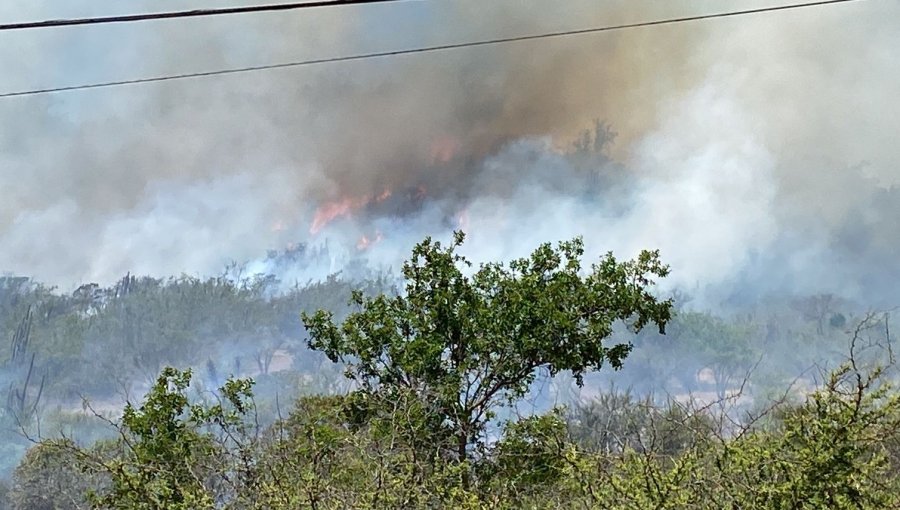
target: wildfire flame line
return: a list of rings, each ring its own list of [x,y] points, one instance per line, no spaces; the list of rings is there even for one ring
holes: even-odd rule
[[[310,227],[310,233],[314,235],[321,231],[322,229],[336,219],[343,217],[348,217],[358,210],[373,202],[380,203],[386,200],[392,196],[392,190],[386,189],[381,193],[374,196],[352,197],[347,196],[337,200],[328,202],[318,207],[314,215],[312,223]]]

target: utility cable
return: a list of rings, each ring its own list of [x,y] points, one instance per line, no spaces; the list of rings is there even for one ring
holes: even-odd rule
[[[238,7],[189,10],[114,16],[50,20],[34,22],[24,22],[0,24],[0,31],[19,30],[45,28],[132,22],[215,16],[224,15],[283,11],[323,7],[350,6],[370,4],[403,2],[410,0],[317,0],[313,1]]]
[[[770,12],[863,1],[864,0],[823,0],[813,2],[716,13],[683,17],[573,30],[474,41],[415,48],[366,53],[337,57],[330,57],[263,65],[161,76],[39,89],[2,93],[0,99],[81,90],[95,89],[138,84],[151,83],[279,69],[333,63],[433,52],[517,42],[582,35],[634,28],[649,27]]]

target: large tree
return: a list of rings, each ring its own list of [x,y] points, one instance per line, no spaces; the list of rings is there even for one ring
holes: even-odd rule
[[[302,317],[310,335],[309,347],[325,352],[332,361],[347,363],[347,375],[358,383],[363,402],[407,401],[412,394],[429,407],[429,425],[418,430],[438,428],[448,444],[444,452],[464,462],[485,437],[486,429],[498,409],[524,397],[541,368],[551,375],[570,370],[580,385],[586,371],[599,369],[606,364],[618,369],[631,349],[629,344],[607,345],[616,322],[625,321],[635,331],[653,322],[662,330],[670,318],[671,302],[658,299],[650,292],[654,276],[665,277],[669,268],[660,263],[657,252],[642,252],[635,260],[619,262],[609,253],[583,272],[581,261],[584,251],[581,239],[539,246],[530,257],[515,260],[506,265],[497,262],[476,267],[457,252],[465,237],[457,232],[452,243],[446,247],[428,238],[414,248],[411,259],[404,264],[405,292],[396,296],[365,297],[360,291],[352,294],[352,302],[359,308],[338,325],[327,310]]]

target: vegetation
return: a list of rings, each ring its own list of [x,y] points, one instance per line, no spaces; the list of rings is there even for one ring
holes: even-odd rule
[[[607,363],[618,369],[629,350],[628,344],[604,345],[616,320],[631,320],[636,331],[653,321],[662,330],[670,318],[670,301],[660,302],[648,292],[652,276],[666,276],[668,269],[660,264],[655,253],[643,252],[635,262],[618,263],[610,254],[593,266],[589,275],[581,276],[582,243],[578,240],[562,243],[555,251],[548,243],[538,248],[530,258],[513,261],[508,268],[498,264],[483,265],[469,278],[462,271],[472,264],[454,251],[464,240],[460,232],[447,250],[429,239],[417,246],[402,271],[407,283],[403,296],[367,298],[357,291],[352,300],[362,311],[350,314],[341,327],[335,325],[329,312],[322,311],[303,317],[311,336],[310,347],[325,352],[332,361],[349,364],[347,375],[361,386],[357,396],[360,401],[402,400],[410,394],[430,422],[414,434],[432,448],[449,443],[456,462],[464,464],[472,451],[483,447],[489,422],[495,418],[497,408],[524,397],[538,369],[544,369],[552,376],[568,370],[581,385],[585,370],[597,370]],[[435,453],[443,460],[449,452],[439,450]]]
[[[127,276],[110,288],[87,285],[67,296],[24,278],[0,278],[0,334],[9,340],[0,347],[0,477],[8,476],[28,446],[22,428],[29,434],[66,432],[81,440],[93,440],[110,433],[88,418],[81,401],[86,397],[98,411],[112,412],[120,408],[124,396],[147,391],[164,366],[194,366],[200,384],[215,388],[230,374],[256,377],[267,398],[262,411],[274,415],[272,400],[276,393],[287,403],[302,392],[331,391],[340,381],[340,370],[330,366],[324,356],[310,354],[303,344],[305,333],[297,312],[325,306],[339,314],[347,313],[346,296],[356,287],[372,293],[390,290],[385,278],[377,277],[358,283],[333,277],[325,281],[283,289],[283,284],[267,277],[235,281],[225,276],[203,280],[186,277],[167,280]],[[273,372],[273,361],[281,365]]]
[[[150,280],[128,276],[112,289],[87,288],[66,297],[25,280],[4,279],[0,300],[11,342],[6,373],[11,391],[2,419],[31,445],[0,492],[0,506],[21,509],[106,508],[115,509],[536,508],[897,508],[898,504],[900,394],[891,386],[893,355],[886,316],[854,317],[852,306],[821,295],[782,308],[726,317],[687,310],[653,292],[654,279],[669,271],[651,251],[623,263],[608,255],[586,269],[580,240],[540,246],[529,258],[474,267],[457,251],[464,238],[460,233],[448,247],[429,239],[417,245],[402,272],[403,292],[393,292],[387,279],[353,283],[337,279],[278,292],[272,279]],[[838,351],[843,337],[848,360],[826,374],[821,385],[799,384],[766,400],[806,354],[827,346]],[[593,394],[559,406],[522,413],[522,405],[541,380],[592,386]],[[115,412],[97,407],[97,397],[109,397],[98,381],[139,381],[153,370],[142,401]],[[790,356],[763,368],[769,386],[747,380],[765,351],[797,337]],[[95,397],[75,409],[62,380]],[[659,384],[682,392],[658,397],[648,392],[651,372]],[[607,378],[633,387],[621,391],[602,383]],[[290,366],[275,366],[282,353],[292,354]],[[628,369],[639,369],[644,380],[629,378]],[[351,296],[350,307],[340,304],[340,296]],[[848,338],[840,328],[856,324]],[[87,366],[73,371],[74,359]]]

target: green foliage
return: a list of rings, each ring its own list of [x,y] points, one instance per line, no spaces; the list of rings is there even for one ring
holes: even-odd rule
[[[805,404],[786,413],[781,429],[748,435],[724,446],[716,459],[722,467],[722,485],[726,494],[731,494],[744,503],[729,507],[736,508],[756,507],[773,508],[888,508],[900,503],[896,490],[885,490],[889,485],[889,463],[883,451],[885,442],[895,437],[900,429],[900,396],[883,379],[879,368],[868,374],[861,373],[850,363],[831,374],[824,388],[811,395]]]
[[[556,410],[548,414],[534,416],[506,423],[501,440],[491,448],[490,460],[481,468],[483,483],[489,485],[499,483],[504,485],[502,491],[518,494],[541,491],[559,482],[565,474],[567,450],[573,446],[568,438],[566,423],[560,411]]]
[[[242,509],[435,508],[499,509],[529,508],[696,509],[892,509],[900,503],[896,461],[890,450],[900,436],[900,397],[880,370],[862,371],[852,358],[800,405],[779,404],[766,427],[717,428],[723,421],[711,408],[672,403],[661,407],[616,391],[569,410],[506,421],[495,441],[479,445],[480,458],[448,463],[442,460],[438,444],[429,452],[408,435],[417,432],[430,438],[429,427],[441,425],[413,393],[354,392],[345,396],[301,397],[291,414],[260,434],[245,426],[252,407],[249,381],[229,381],[220,391],[221,400],[213,404],[192,403],[186,393],[191,374],[166,368],[139,408],[126,406],[118,441],[87,450],[65,441],[46,442],[31,450],[18,469],[12,497],[18,508],[68,508],[89,490],[96,508],[151,509],[217,508]]]
[[[285,406],[302,393],[340,393],[345,386],[340,367],[329,362],[327,356],[306,349],[306,332],[296,311],[331,310],[338,323],[352,311],[344,299],[356,287],[366,295],[394,291],[388,278],[380,275],[358,282],[336,274],[320,282],[307,282],[288,289],[267,277],[233,281],[226,278],[142,278],[129,275],[108,288],[88,284],[73,293],[64,293],[23,278],[0,277],[0,386],[0,390],[17,405],[0,409],[0,476],[9,476],[29,444],[21,435],[20,425],[24,424],[30,434],[68,432],[80,440],[96,438],[97,426],[77,418],[84,396],[105,411],[121,396],[152,384],[162,366],[208,367],[197,382],[214,389],[229,375],[256,377],[260,420],[268,425],[277,415],[275,394]],[[628,356],[628,370],[610,375],[609,380],[644,391],[708,391],[713,384],[697,378],[698,371],[717,376],[719,394],[733,392],[746,374],[753,368],[752,393],[776,393],[814,362],[831,364],[842,354],[846,343],[843,325],[858,322],[852,305],[827,296],[816,296],[789,303],[777,302],[720,317],[681,310],[668,325],[669,335],[663,339],[647,328],[635,336],[621,328],[603,342],[604,346],[635,343]],[[29,364],[11,364],[17,331],[31,309],[30,337],[20,361],[36,360],[27,386]],[[887,316],[876,329],[882,333],[872,341],[884,343],[889,338]],[[701,324],[696,328],[682,325],[693,320]],[[284,363],[286,354],[292,357],[289,371]]]
[[[98,438],[98,421],[83,420],[82,398],[95,403],[104,412],[111,412],[110,404],[119,400],[122,391],[128,393],[152,384],[163,365],[209,368],[198,383],[215,389],[227,375],[259,377],[265,384],[259,394],[264,423],[271,423],[275,416],[276,394],[287,404],[303,392],[337,392],[343,380],[341,369],[328,362],[323,354],[310,352],[302,341],[306,333],[296,311],[328,307],[340,318],[348,311],[345,296],[355,287],[378,293],[390,287],[386,278],[379,276],[358,283],[335,275],[321,282],[310,282],[277,292],[272,278],[252,278],[237,282],[226,278],[141,278],[129,275],[112,286],[85,285],[69,295],[37,284],[26,278],[0,277],[0,339],[0,387],[4,405],[0,405],[0,477],[9,477],[30,443],[21,435],[23,425],[31,435],[67,433],[83,440]]]
[[[243,499],[243,504],[253,508],[308,508],[321,509],[366,508],[440,508],[472,503],[472,493],[459,488],[464,468],[435,461],[420,450],[407,446],[407,438],[401,437],[409,430],[411,417],[401,402],[397,404],[393,413],[383,412],[373,420],[360,421],[358,394],[343,397],[303,397],[288,418],[274,425],[266,435],[258,462],[260,481],[257,490]]]
[[[671,398],[662,403],[615,390],[546,414],[499,420],[514,413],[539,373],[571,372],[579,385],[590,371],[635,361],[620,321],[637,333],[648,324],[668,325],[674,341],[665,343],[645,331],[638,336],[639,349],[655,348],[655,368],[681,364],[692,374],[705,367],[716,371],[719,394],[726,395],[760,350],[792,336],[836,342],[840,302],[817,297],[810,313],[724,318],[684,311],[670,322],[672,304],[651,295],[652,277],[668,274],[652,251],[624,264],[607,255],[590,268],[582,268],[580,240],[541,246],[529,258],[474,268],[455,251],[463,241],[461,233],[448,248],[427,240],[416,247],[403,272],[407,284],[403,295],[364,297],[387,287],[380,281],[353,295],[354,311],[334,304],[351,285],[333,278],[277,297],[267,295],[265,279],[239,286],[226,281],[123,279],[112,298],[99,304],[91,287],[68,298],[22,281],[0,281],[0,306],[11,338],[33,309],[33,337],[26,345],[46,370],[70,356],[96,356],[109,365],[126,352],[138,357],[121,368],[123,375],[143,372],[177,357],[189,365],[206,364],[210,381],[228,371],[200,348],[213,337],[234,345],[242,338],[258,339],[262,347],[245,351],[269,391],[294,397],[313,387],[320,395],[300,397],[286,418],[278,401],[265,403],[265,414],[278,420],[261,423],[251,380],[229,379],[214,393],[191,381],[191,371],[163,368],[140,405],[128,404],[113,425],[116,437],[85,448],[71,439],[47,440],[32,448],[17,468],[9,497],[15,508],[36,508],[201,509],[459,508],[464,509],[568,508],[773,509],[854,508],[900,508],[900,396],[880,370],[863,370],[858,344],[884,345],[889,338],[886,317],[869,315],[852,337],[851,360],[815,391],[804,388],[792,405],[785,399],[760,419],[714,405]],[[335,366],[322,371],[322,356],[304,358],[290,370],[266,374],[272,349],[300,349],[285,339],[304,334],[294,311],[323,308],[333,311],[302,316],[310,331],[310,346],[345,364],[356,391],[335,395]],[[54,426],[81,426],[82,416],[61,405],[47,415]],[[73,352],[54,355],[52,346],[69,334],[80,338]],[[752,409],[766,408],[756,394]]]
[[[526,394],[538,368],[547,369],[551,375],[570,370],[580,385],[584,372],[601,368],[606,362],[617,369],[629,352],[629,344],[607,345],[604,341],[612,334],[615,321],[627,320],[636,331],[653,322],[662,329],[670,317],[671,302],[657,300],[648,290],[653,284],[651,277],[669,274],[655,252],[643,252],[636,260],[622,263],[608,254],[583,275],[580,260],[584,250],[580,240],[540,246],[530,257],[512,261],[508,267],[501,264],[483,264],[470,277],[465,273],[472,264],[456,252],[465,237],[458,232],[453,243],[446,248],[428,238],[414,248],[411,260],[404,264],[405,295],[369,298],[354,292],[353,303],[360,308],[338,326],[328,311],[302,316],[311,336],[310,347],[349,365],[347,375],[360,384],[363,392],[398,395],[409,390],[425,402],[439,423],[446,424],[455,441],[456,461],[465,461],[471,448],[483,439],[484,428],[493,418],[497,408],[514,402]]]
[[[73,508],[86,508],[89,504],[88,493],[101,487],[105,481],[102,476],[89,474],[80,468],[82,457],[81,450],[70,440],[53,440],[37,445],[29,450],[15,471],[9,499],[14,508],[18,510],[51,510]],[[102,444],[93,449],[98,455],[102,455]]]
[[[744,428],[733,438],[718,432],[707,440],[697,442],[675,456],[660,456],[653,450],[640,451],[627,449],[620,454],[581,457],[576,463],[577,499],[602,508],[781,509],[855,508],[860,509],[895,508],[900,502],[898,487],[884,449],[896,439],[900,424],[900,397],[883,378],[879,369],[864,374],[851,363],[834,372],[823,387],[809,396],[806,402],[798,406],[780,408],[778,426],[760,429]]]
[[[295,409],[287,419],[275,425],[264,442],[259,465],[266,467],[260,472],[259,491],[250,495],[254,508],[297,508],[338,507],[326,505],[328,501],[335,501],[341,496],[333,490],[336,485],[355,486],[354,479],[358,477],[365,479],[366,467],[360,458],[348,453],[354,451],[353,446],[358,443],[344,420],[343,397],[309,397],[299,399]]]
[[[109,488],[90,496],[94,505],[102,508],[188,510],[214,507],[215,500],[211,485],[216,477],[229,474],[230,469],[220,459],[226,452],[207,427],[213,426],[226,433],[242,431],[243,416],[251,409],[252,382],[248,380],[229,380],[220,391],[222,401],[214,405],[191,404],[187,394],[192,372],[165,368],[139,408],[126,404],[119,429],[122,455],[109,459],[98,458],[82,452],[83,464],[89,471],[106,474],[109,478]]]

